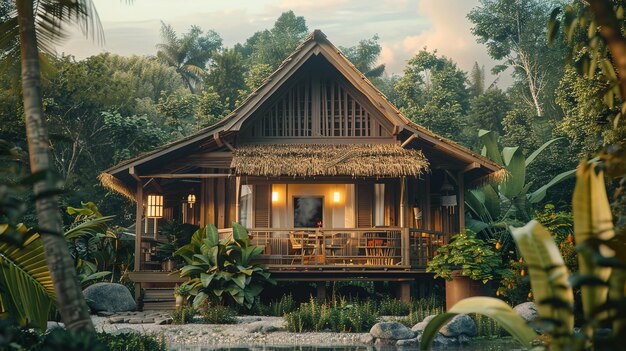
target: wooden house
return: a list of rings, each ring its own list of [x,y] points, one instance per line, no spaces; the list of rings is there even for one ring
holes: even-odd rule
[[[172,301],[171,288],[182,279],[161,270],[161,264],[153,261],[156,244],[164,240],[157,232],[161,219],[177,219],[198,225],[215,224],[226,237],[232,222],[236,221],[248,228],[255,244],[265,246],[262,259],[277,280],[322,282],[345,280],[395,281],[400,283],[400,297],[409,298],[409,282],[425,274],[425,266],[439,246],[464,227],[464,188],[502,176],[504,171],[495,163],[410,121],[319,31],[313,31],[272,75],[228,116],[215,125],[106,170],[100,178],[103,183],[136,202],[136,250],[134,271],[130,277],[145,289],[145,308],[159,308]],[[317,293],[323,294],[323,283]]]

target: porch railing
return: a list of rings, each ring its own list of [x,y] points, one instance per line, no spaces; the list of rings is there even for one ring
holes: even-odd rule
[[[390,268],[424,268],[433,255],[437,248],[447,241],[447,235],[440,232],[426,230],[391,227],[383,228],[337,228],[329,229],[307,228],[249,228],[252,244],[263,246],[264,250],[260,258],[261,262],[271,267],[284,268],[292,267],[317,268],[343,267]],[[220,238],[225,238],[233,234],[230,230],[220,230]]]

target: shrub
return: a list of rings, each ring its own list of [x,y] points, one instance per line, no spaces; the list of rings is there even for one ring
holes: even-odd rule
[[[236,313],[233,309],[226,306],[218,305],[205,305],[200,311],[202,318],[204,323],[213,324],[237,324]]]
[[[251,262],[262,253],[264,247],[251,245],[248,234],[245,228],[237,223],[233,223],[233,240],[219,240],[217,228],[213,225],[201,228],[193,234],[191,242],[177,250],[175,255],[182,257],[187,264],[180,271],[181,277],[190,277],[189,281],[183,284],[191,287],[194,298],[194,307],[199,307],[207,300],[237,304],[250,309],[262,291],[265,284],[275,284],[264,266]]]
[[[185,305],[177,308],[169,313],[173,320],[173,324],[186,324],[192,322],[194,316],[196,312],[194,308],[190,306]]]
[[[509,335],[505,331],[497,322],[492,319],[480,314],[470,314],[469,316],[475,321],[477,329],[477,336],[491,339],[496,338],[502,336]]]
[[[374,304],[370,302],[360,303],[352,303],[348,304],[345,300],[333,303],[326,302],[321,304],[312,298],[309,303],[302,304],[299,308],[292,312],[285,315],[287,323],[287,329],[292,332],[317,331],[322,331],[328,329],[334,332],[351,332],[356,333],[368,331],[377,321],[377,316]]]
[[[417,299],[411,302],[411,309],[407,317],[404,318],[399,321],[408,327],[411,327],[420,322],[428,316],[432,315],[436,315],[444,312],[445,310],[443,301],[440,300],[434,297],[429,297],[427,298]]]
[[[404,316],[408,315],[411,310],[411,303],[402,301],[389,297],[384,297],[380,302],[378,307],[378,311],[379,315],[384,316]]]

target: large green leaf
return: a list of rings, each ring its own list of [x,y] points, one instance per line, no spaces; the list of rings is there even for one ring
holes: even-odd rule
[[[571,170],[567,171],[561,173],[556,176],[546,184],[541,187],[533,192],[527,195],[528,201],[532,204],[538,203],[544,199],[548,190],[553,186],[558,184],[563,181],[573,177],[576,173],[576,169]]]
[[[593,254],[598,250],[605,257],[612,257],[616,254],[605,245],[600,245],[598,249],[594,249],[589,243],[593,240],[607,241],[615,237],[612,214],[607,196],[604,178],[604,172],[594,163],[583,162],[578,166],[577,180],[573,196],[573,209],[574,229],[578,251],[580,274],[593,276],[607,282],[611,272],[611,268],[598,266]],[[601,285],[582,285],[581,292],[584,315],[587,320],[593,320],[593,310],[604,304],[607,299],[608,287]]]
[[[206,242],[208,243],[209,247],[219,245],[219,236],[217,228],[213,224],[209,224],[206,228],[207,233],[205,241]]]
[[[87,235],[93,235],[97,233],[106,233],[108,228],[107,223],[112,220],[115,216],[107,216],[103,217],[93,217],[83,221],[78,222],[77,224],[71,227],[66,231],[64,235],[66,239],[73,239]]]
[[[48,316],[54,307],[55,299],[52,280],[47,265],[41,240],[37,234],[29,238],[21,248],[16,247],[0,242],[0,307],[3,313],[7,313],[22,325],[28,324],[40,330],[46,330]]]
[[[484,146],[485,150],[485,154],[488,158],[497,163],[504,166],[504,163],[501,156],[500,151],[498,147],[498,142],[497,140],[498,136],[495,132],[481,129],[478,134],[478,135],[482,142]]]
[[[546,142],[542,145],[530,155],[526,158],[525,165],[527,167],[535,160],[537,156],[553,143],[564,138],[555,138]]]
[[[534,220],[520,228],[511,228],[512,235],[524,259],[528,265],[531,285],[539,316],[544,320],[559,321],[555,326],[555,334],[563,336],[571,334],[574,324],[573,306],[574,302],[573,291],[569,281],[569,275],[563,259],[556,244],[548,231],[538,222]]]
[[[440,329],[457,314],[467,314],[474,313],[486,316],[494,320],[515,338],[522,346],[530,349],[534,341],[540,337],[532,328],[530,328],[517,312],[504,302],[498,299],[487,297],[472,297],[460,301],[456,304],[447,312],[439,315],[429,322],[423,332],[420,347],[421,350],[430,350],[430,345],[437,335]]]
[[[490,220],[494,220],[500,217],[501,213],[501,201],[500,197],[498,193],[495,189],[493,185],[487,183],[482,189],[484,196],[484,205],[487,212],[486,214]]]
[[[516,197],[521,193],[526,181],[526,171],[525,160],[521,150],[519,147],[505,147],[502,152],[507,172],[510,173],[500,185],[500,191],[507,198],[512,199]]]
[[[249,237],[246,228],[239,224],[239,223],[234,222],[232,223],[233,235],[233,239],[238,243],[243,246],[247,246],[249,241]]]

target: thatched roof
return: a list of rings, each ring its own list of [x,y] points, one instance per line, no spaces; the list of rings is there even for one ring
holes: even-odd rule
[[[118,193],[131,200],[131,201],[135,201],[135,195],[132,190],[128,188],[126,184],[117,178],[110,174],[106,173],[101,173],[98,178],[103,186],[112,190]]]
[[[237,175],[264,176],[291,176],[296,177],[319,176],[385,177],[412,176],[417,176],[427,171],[429,166],[428,162],[420,150],[406,149],[397,144],[310,145],[302,144],[291,144],[289,145],[260,145],[240,146],[234,151],[231,166]]]

